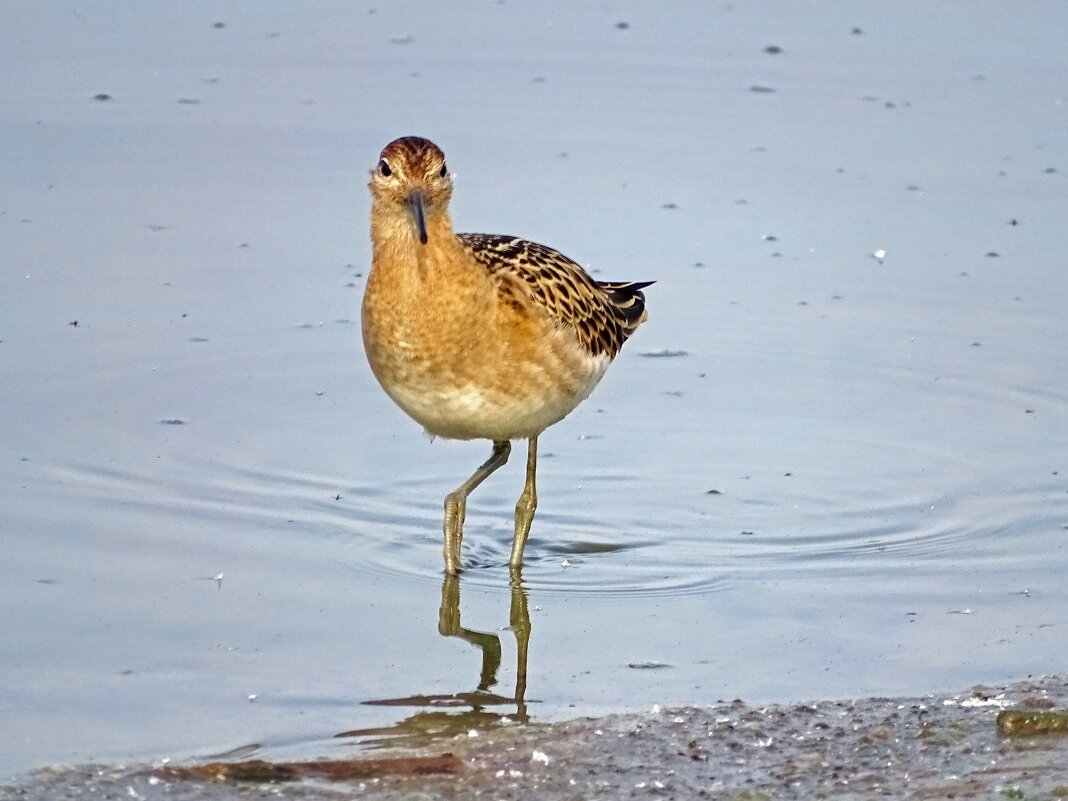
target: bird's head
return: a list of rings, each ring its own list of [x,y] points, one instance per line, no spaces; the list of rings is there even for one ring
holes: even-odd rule
[[[445,212],[452,192],[452,179],[446,166],[444,154],[438,146],[424,138],[408,136],[394,140],[383,149],[376,167],[372,170],[369,184],[376,214],[384,214],[395,224],[406,225],[424,246],[428,243],[428,223]]]

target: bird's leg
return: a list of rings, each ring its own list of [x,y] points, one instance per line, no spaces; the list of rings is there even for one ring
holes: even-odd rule
[[[537,499],[535,483],[537,456],[537,436],[528,439],[528,449],[525,486],[516,506],[515,517],[515,531],[513,545],[509,562],[511,567],[520,567],[522,563],[522,555],[537,505]]]
[[[494,441],[491,455],[466,481],[446,496],[444,506],[445,510],[444,521],[444,549],[445,569],[447,574],[455,575],[459,573],[460,546],[462,539],[462,529],[465,516],[466,501],[469,494],[491,474],[507,462],[511,448],[510,441]]]

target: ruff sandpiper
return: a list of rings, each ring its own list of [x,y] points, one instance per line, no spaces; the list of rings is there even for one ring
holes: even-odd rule
[[[466,502],[468,494],[508,460],[512,440],[528,440],[525,486],[516,507],[510,565],[518,569],[537,503],[535,484],[538,435],[567,415],[590,394],[625,341],[647,317],[642,289],[652,283],[595,282],[578,264],[550,247],[511,236],[453,232],[448,209],[453,186],[443,152],[429,140],[409,135],[387,144],[370,178],[373,257],[362,306],[362,334],[370,367],[387,394],[431,435],[455,439],[489,439],[493,442],[491,457],[445,499],[444,554],[446,573],[458,574]]]

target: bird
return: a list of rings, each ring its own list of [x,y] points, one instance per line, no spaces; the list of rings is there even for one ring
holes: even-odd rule
[[[428,139],[406,135],[386,145],[370,175],[372,263],[366,281],[361,313],[362,338],[369,367],[386,394],[433,438],[492,441],[491,456],[445,498],[443,527],[445,573],[458,575],[467,496],[509,459],[512,441],[528,440],[525,485],[516,505],[510,567],[519,570],[537,504],[536,479],[538,437],[589,396],[624,343],[647,318],[643,289],[655,282],[607,282],[594,280],[580,265],[553,248],[510,235],[454,232],[448,208],[454,184],[442,150]]]

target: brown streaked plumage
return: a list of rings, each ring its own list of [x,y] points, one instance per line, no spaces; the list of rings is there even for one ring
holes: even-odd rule
[[[518,568],[537,502],[535,487],[537,436],[562,419],[589,395],[628,337],[647,319],[641,289],[651,284],[596,282],[576,263],[552,248],[510,236],[454,233],[447,209],[453,186],[441,149],[420,137],[404,137],[387,144],[370,179],[373,258],[363,301],[362,326],[365,348],[372,371],[389,396],[432,435],[458,439],[491,439],[492,456],[445,500],[445,571],[457,574],[467,494],[507,461],[513,439],[528,439],[526,484],[516,507],[515,536],[509,564]]]

